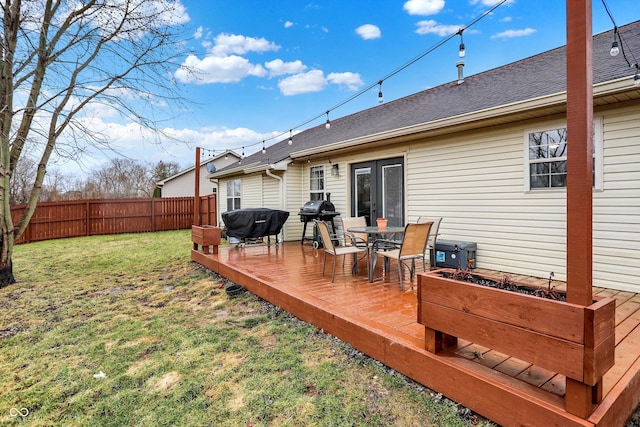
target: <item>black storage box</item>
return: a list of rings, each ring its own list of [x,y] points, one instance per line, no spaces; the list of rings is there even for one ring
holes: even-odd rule
[[[437,240],[435,245],[436,261],[436,267],[452,268],[471,269],[476,268],[476,258],[477,244],[470,242],[442,240]]]

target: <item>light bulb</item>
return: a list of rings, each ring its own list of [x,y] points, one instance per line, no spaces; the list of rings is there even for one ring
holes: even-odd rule
[[[610,55],[615,57],[616,56],[619,54],[620,50],[617,41],[613,41],[611,47],[610,51]]]
[[[380,90],[378,94],[378,103],[382,104],[384,100],[383,98],[383,94],[381,90]]]
[[[466,54],[465,46],[464,43],[460,43],[459,52],[459,56],[460,58],[464,58]]]
[[[326,129],[330,129],[331,126],[329,116],[329,111],[326,111],[327,120],[326,121],[325,127]]]
[[[288,142],[288,145],[292,145],[293,142],[292,137],[292,129],[290,129],[290,134]]]
[[[293,142],[291,136],[288,141],[288,145],[292,145]]]
[[[261,151],[263,155],[264,154],[266,153],[266,149],[263,147]]]

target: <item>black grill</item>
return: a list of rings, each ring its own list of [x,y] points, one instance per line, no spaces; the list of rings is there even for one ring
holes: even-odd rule
[[[227,235],[241,240],[260,238],[266,236],[269,244],[271,242],[270,237],[272,235],[276,236],[276,243],[278,243],[278,235],[281,231],[284,224],[289,216],[289,212],[265,208],[247,208],[224,212],[221,215],[227,229]]]
[[[306,237],[307,223],[315,220],[330,221],[333,229],[335,230],[333,223],[333,218],[341,214],[335,211],[335,207],[329,199],[330,195],[327,193],[327,200],[307,201],[304,206],[300,208],[299,217],[300,215],[300,221],[304,223],[301,245],[306,240],[312,240],[315,242],[319,243],[317,232],[314,232],[314,237]]]

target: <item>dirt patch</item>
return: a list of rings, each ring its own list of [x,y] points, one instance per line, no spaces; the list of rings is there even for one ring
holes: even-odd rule
[[[17,334],[20,331],[16,328],[7,328],[9,329],[4,329],[0,330],[0,339],[7,338],[8,338]]]
[[[152,391],[165,392],[170,390],[181,380],[182,376],[177,372],[174,371],[167,373],[160,378],[152,387]]]

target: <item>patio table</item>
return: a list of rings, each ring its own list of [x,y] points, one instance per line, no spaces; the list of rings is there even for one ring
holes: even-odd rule
[[[384,228],[381,228],[377,226],[361,226],[357,227],[349,227],[346,232],[355,233],[367,234],[367,243],[369,253],[368,260],[369,283],[373,283],[373,276],[372,261],[374,241],[381,237],[387,236],[389,237],[395,235],[404,233],[405,227],[403,226],[388,226]]]

